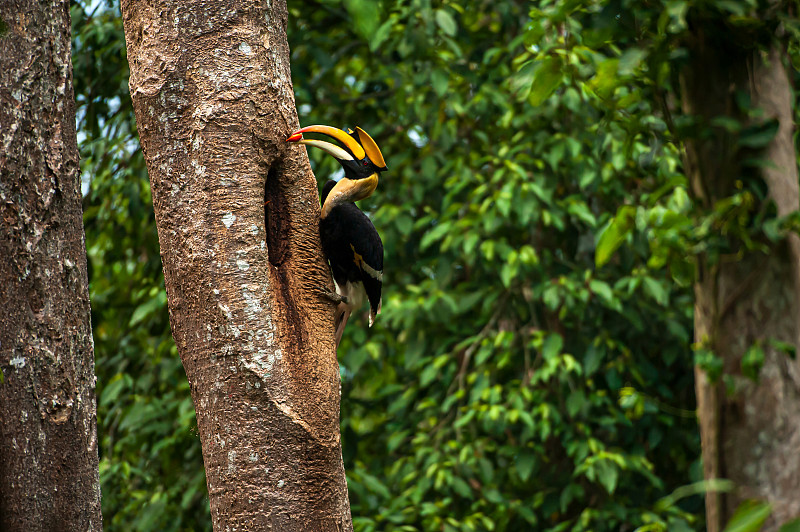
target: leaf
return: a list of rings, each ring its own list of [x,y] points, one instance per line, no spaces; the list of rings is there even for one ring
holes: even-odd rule
[[[761,148],[767,146],[775,136],[779,127],[779,122],[776,120],[770,120],[761,124],[749,126],[742,131],[739,137],[739,145],[752,148]]]
[[[665,510],[675,505],[678,501],[687,497],[714,492],[729,492],[733,490],[735,485],[732,481],[723,479],[709,479],[678,487],[670,494],[660,499],[656,502],[655,509],[660,512]]]
[[[741,360],[741,366],[742,374],[754,381],[757,382],[761,368],[762,368],[765,360],[765,354],[759,343],[755,343],[747,349]]]
[[[448,78],[447,74],[443,71],[439,69],[436,69],[431,72],[431,82],[432,86],[439,97],[441,97],[445,95],[448,89]]]
[[[619,59],[617,69],[618,73],[622,76],[628,76],[634,73],[635,70],[646,56],[647,58],[648,52],[640,48],[633,47],[625,51]]]
[[[509,288],[517,275],[519,268],[518,255],[516,251],[512,251],[508,257],[500,272],[501,281],[504,287]]]
[[[400,214],[395,220],[395,224],[398,230],[402,235],[407,236],[410,234],[413,228],[413,219],[409,216],[405,214]]]
[[[577,500],[585,495],[584,490],[581,485],[573,483],[567,485],[565,489],[563,489],[559,498],[559,502],[562,513],[566,513],[568,511],[569,505],[573,500]]]
[[[455,36],[457,29],[457,24],[455,20],[448,10],[444,9],[438,9],[435,15],[435,19],[437,24],[447,35],[451,36]]]
[[[764,523],[771,513],[771,507],[768,503],[761,501],[752,499],[743,502],[736,510],[724,529],[723,532],[758,532],[762,527]]]
[[[769,339],[769,345],[778,351],[787,355],[790,359],[795,360],[796,358],[796,349],[794,345],[790,343],[785,342],[774,339]]]
[[[566,404],[568,413],[571,417],[575,417],[580,411],[586,403],[586,398],[582,390],[578,389],[572,392],[571,392],[567,399]]]
[[[746,14],[746,10],[748,6],[746,2],[737,1],[731,0],[717,0],[716,3],[717,8],[728,11],[733,14],[741,17]]]
[[[721,377],[723,369],[723,362],[721,358],[717,356],[714,352],[706,348],[698,348],[695,352],[695,364],[705,371],[710,381],[715,382]]]
[[[778,532],[800,532],[800,518],[794,519],[785,523],[779,528]]]
[[[538,258],[535,250],[532,246],[526,245],[520,248],[518,257],[521,263],[527,266],[532,266],[538,264]]]
[[[734,133],[740,131],[742,128],[742,123],[738,120],[732,117],[728,116],[717,116],[710,120],[710,123],[712,126],[719,127],[725,130],[730,133]]]
[[[419,379],[421,387],[425,387],[429,385],[434,379],[438,373],[438,368],[432,363],[430,361],[420,375]]]
[[[592,375],[599,368],[605,354],[605,347],[601,346],[597,346],[593,343],[589,347],[586,352],[584,359],[584,374],[588,377]]]
[[[595,255],[595,261],[597,268],[607,263],[613,254],[627,237],[633,227],[634,223],[636,209],[632,206],[626,205],[619,208],[615,217],[599,236],[596,246]]]
[[[545,360],[551,360],[559,355],[563,346],[563,339],[558,333],[550,333],[544,343],[542,350],[542,355]]]
[[[561,63],[560,59],[556,57],[548,56],[540,63],[533,76],[529,98],[529,102],[532,106],[537,107],[543,103],[556,89],[560,85],[562,80]]]
[[[105,387],[101,396],[101,404],[111,404],[115,402],[123,390],[131,384],[131,380],[129,376],[125,374],[117,374]]]
[[[540,40],[545,34],[545,26],[542,20],[531,20],[525,30],[524,41],[527,46],[538,45]]]
[[[568,210],[569,213],[585,223],[590,227],[596,227],[597,222],[595,217],[588,206],[583,202],[576,202],[569,205]]]
[[[501,504],[505,502],[505,501],[501,493],[496,489],[492,489],[484,491],[484,497],[490,502],[494,504]]]
[[[661,306],[667,306],[669,299],[668,293],[663,283],[656,280],[648,276],[642,278],[645,291],[651,297]]]
[[[377,31],[376,31],[381,23],[379,3],[369,0],[344,0],[344,4],[345,8],[352,18],[354,26],[359,35],[363,37],[365,41],[370,42]]]
[[[163,305],[163,301],[157,296],[153,297],[137,307],[134,311],[130,319],[130,326],[134,326],[141,322]]]
[[[475,410],[471,410],[465,414],[466,415],[461,416],[453,423],[453,427],[457,429],[469,423],[474,417],[476,413]]]
[[[439,223],[423,235],[419,245],[421,251],[425,250],[434,243],[445,237],[447,233],[451,230],[451,224],[448,222],[439,222]]]
[[[589,287],[592,293],[597,295],[606,303],[610,304],[613,302],[614,298],[613,290],[609,284],[603,281],[595,279],[592,279],[589,283]]]
[[[589,87],[593,88],[601,98],[610,98],[618,86],[619,80],[617,73],[618,71],[619,60],[614,58],[604,60],[597,66],[596,75],[589,83]]]
[[[362,470],[358,472],[365,486],[374,494],[386,499],[390,499],[391,495],[389,491],[383,483],[378,478],[367,473]]]
[[[527,482],[529,478],[530,478],[536,464],[536,455],[530,452],[522,452],[517,458],[515,462],[515,466],[518,474],[523,482]]]
[[[392,16],[382,24],[380,26],[372,35],[372,37],[369,41],[369,47],[372,52],[376,52],[390,35],[392,29],[396,23],[396,18]]]
[[[451,481],[451,486],[456,493],[461,496],[467,499],[471,499],[473,495],[472,490],[466,481],[459,477],[453,477]]]
[[[531,60],[524,64],[519,69],[510,80],[511,88],[511,92],[515,94],[520,101],[528,99],[536,70],[538,66],[536,62]]]
[[[597,479],[603,486],[609,494],[613,494],[616,488],[619,474],[617,467],[613,463],[608,460],[599,460],[595,466],[597,475]]]

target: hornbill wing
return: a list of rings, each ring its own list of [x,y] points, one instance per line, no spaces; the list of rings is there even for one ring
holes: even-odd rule
[[[381,307],[382,272],[383,268],[383,246],[379,236],[372,223],[366,215],[352,203],[345,203],[335,207],[326,218],[320,221],[321,238],[324,251],[331,265],[333,276],[340,288],[344,289],[348,283],[355,285],[361,285],[370,303],[370,311],[371,324]],[[350,304],[357,306],[359,298],[355,298]],[[328,191],[327,183],[322,195]]]
[[[353,261],[359,268],[363,285],[370,304],[370,327],[374,322],[376,315],[380,313],[383,271],[383,247],[381,239],[368,217],[359,210],[360,214],[365,222],[363,229],[352,234],[350,246],[353,253]]]

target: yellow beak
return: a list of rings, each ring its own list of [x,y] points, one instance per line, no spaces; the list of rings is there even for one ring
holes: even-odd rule
[[[351,136],[343,130],[329,126],[321,125],[313,125],[300,129],[287,138],[287,142],[298,142],[303,140],[302,133],[309,133],[313,132],[327,135],[339,141],[351,152],[355,159],[359,160],[363,159],[366,155],[364,148]]]

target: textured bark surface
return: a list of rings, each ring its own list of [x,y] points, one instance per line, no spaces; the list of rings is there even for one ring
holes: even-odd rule
[[[69,1],[8,0],[0,4],[0,212],[0,366],[4,380],[0,385],[0,531],[101,530],[96,421],[95,387],[86,258],[82,218],[71,60]]]
[[[779,524],[800,515],[800,372],[800,362],[764,343],[765,362],[757,383],[742,375],[741,360],[746,350],[758,341],[780,340],[800,349],[800,242],[795,235],[774,248],[770,254],[750,253],[741,258],[712,264],[701,262],[696,285],[695,328],[696,341],[708,344],[723,361],[725,374],[732,376],[736,390],[729,394],[721,383],[711,384],[700,367],[695,370],[705,478],[731,478],[738,488],[731,494],[708,494],[706,501],[708,531],[719,532],[743,499],[756,498],[768,501],[774,509],[765,530],[777,530]],[[731,116],[741,119],[735,103],[735,91],[748,92],[755,107],[763,109],[765,118],[777,118],[780,123],[779,132],[761,156],[773,163],[760,171],[781,216],[800,208],[796,159],[792,141],[793,121],[790,84],[777,49],[767,54],[741,49],[722,27],[699,27],[689,45],[692,62],[683,74],[684,111],[708,121],[716,116]],[[755,169],[740,166],[741,159],[754,154],[737,151],[735,138],[717,129],[712,136],[686,142],[686,166],[697,200],[706,207],[734,193],[736,179],[748,180]]]
[[[333,285],[322,256],[318,232],[319,206],[316,184],[304,150],[284,143],[287,136],[298,127],[289,67],[286,2],[123,0],[121,4],[131,72],[130,86],[142,146],[150,177],[173,334],[191,386],[204,457],[214,530],[352,530],[339,435],[339,370],[333,343],[333,305],[318,294]]]

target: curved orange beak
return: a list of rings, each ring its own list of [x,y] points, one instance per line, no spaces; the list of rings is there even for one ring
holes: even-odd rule
[[[329,126],[321,125],[313,125],[301,129],[291,134],[286,140],[288,142],[299,142],[303,137],[303,133],[320,133],[331,137],[340,142],[352,153],[355,158],[359,160],[363,159],[367,155],[363,147],[350,135],[343,130]]]

